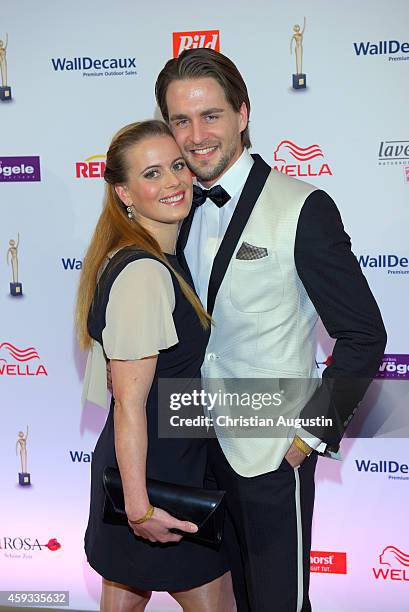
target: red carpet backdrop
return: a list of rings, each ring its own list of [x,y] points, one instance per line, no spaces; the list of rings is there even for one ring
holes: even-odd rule
[[[0,589],[70,591],[70,608],[98,610],[100,579],[87,564],[83,550],[83,536],[87,520],[91,455],[107,414],[95,405],[81,406],[80,398],[85,359],[78,349],[73,330],[73,306],[84,252],[102,205],[104,156],[113,133],[129,122],[159,116],[154,99],[154,80],[167,59],[187,48],[206,46],[222,51],[236,62],[248,85],[252,104],[251,129],[253,148],[278,171],[306,180],[329,192],[339,206],[356,255],[382,310],[389,337],[384,362],[342,445],[342,461],[319,459],[313,538],[311,595],[315,612],[403,612],[409,610],[409,531],[406,524],[409,499],[408,411],[409,343],[407,322],[409,269],[408,229],[409,211],[409,41],[408,37],[409,3],[405,0],[288,1],[266,0],[150,2],[97,0],[61,2],[2,2],[0,14],[0,313],[1,456]],[[332,340],[320,328],[317,361],[323,369],[332,349]],[[289,46],[297,24],[302,35],[303,58],[297,74],[295,49]],[[167,595],[155,595],[149,609],[159,611],[178,609]]]

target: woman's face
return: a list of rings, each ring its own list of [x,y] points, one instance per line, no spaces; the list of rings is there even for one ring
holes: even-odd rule
[[[136,218],[142,225],[150,227],[159,224],[174,224],[185,218],[190,211],[192,199],[192,176],[173,137],[162,135],[147,138],[130,148],[126,154],[128,170],[128,179],[126,185],[115,185],[115,191],[127,207],[133,204],[136,212]]]

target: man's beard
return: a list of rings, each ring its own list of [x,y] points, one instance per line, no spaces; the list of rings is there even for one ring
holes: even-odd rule
[[[224,152],[216,165],[216,166],[202,167],[185,158],[185,160],[189,168],[195,175],[200,182],[210,182],[215,180],[224,172],[235,155],[237,150],[237,145],[235,142],[228,151]]]

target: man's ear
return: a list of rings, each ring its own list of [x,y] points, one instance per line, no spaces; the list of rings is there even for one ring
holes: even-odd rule
[[[116,193],[122,202],[127,206],[131,205],[132,203],[131,199],[130,199],[127,187],[124,185],[117,184],[114,187]]]
[[[243,132],[246,128],[248,124],[248,110],[245,102],[243,102],[238,112],[239,112],[240,117],[239,122],[240,120],[240,132]]]

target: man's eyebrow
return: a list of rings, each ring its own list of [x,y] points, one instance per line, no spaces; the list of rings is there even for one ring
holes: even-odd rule
[[[205,116],[216,113],[221,113],[225,111],[223,110],[225,109],[213,107],[215,108],[210,108],[205,110],[200,113],[200,116]],[[172,121],[183,120],[188,119],[188,115],[180,113],[182,114],[174,114],[170,116],[170,121]]]

